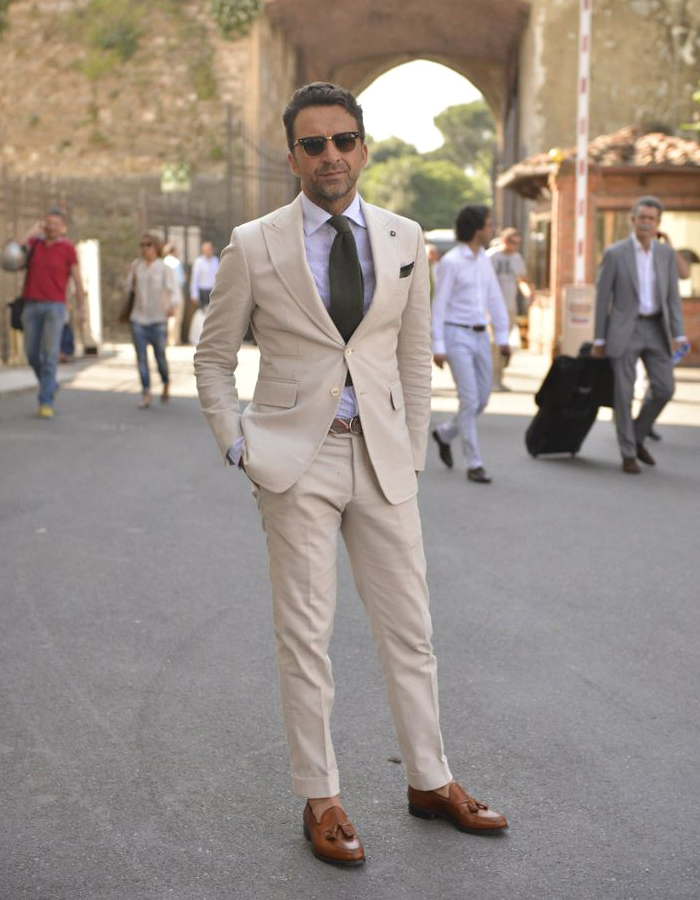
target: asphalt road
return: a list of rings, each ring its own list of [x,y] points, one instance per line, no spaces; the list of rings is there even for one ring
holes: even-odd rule
[[[302,803],[291,795],[277,696],[265,543],[245,477],[224,467],[191,391],[188,359],[175,365],[181,389],[168,406],[137,411],[132,363],[99,366],[60,391],[58,416],[50,422],[36,420],[31,393],[0,396],[0,900],[351,900],[696,900],[700,896],[698,647],[699,641],[700,381],[690,379],[678,417],[662,425],[657,467],[635,478],[621,474],[612,425],[599,421],[576,460],[532,460],[523,447],[526,416],[506,412],[502,396],[479,425],[484,454],[496,481],[489,487],[467,484],[461,466],[449,473],[431,452],[420,495],[429,568],[445,742],[452,769],[468,789],[508,815],[512,828],[501,838],[480,838],[407,816],[403,779],[370,633],[343,558],[332,655],[337,686],[334,733],[346,808],[364,840],[369,862],[362,870],[336,870],[313,859],[301,832]],[[445,386],[436,390],[436,423],[453,400]],[[526,374],[517,385],[523,410],[531,403]]]

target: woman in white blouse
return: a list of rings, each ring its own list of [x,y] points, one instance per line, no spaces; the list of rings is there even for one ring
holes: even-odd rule
[[[142,386],[140,408],[149,408],[151,400],[150,377],[147,352],[148,345],[152,345],[163,388],[161,402],[167,402],[169,394],[169,376],[165,350],[167,335],[167,321],[174,313],[182,298],[173,270],[161,258],[161,242],[157,237],[145,232],[140,241],[141,259],[134,263],[131,274],[131,289],[135,292],[133,306],[129,319],[137,357],[137,364]]]

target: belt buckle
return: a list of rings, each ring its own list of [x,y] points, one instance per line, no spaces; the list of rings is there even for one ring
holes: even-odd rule
[[[359,416],[353,416],[349,421],[349,432],[354,435],[362,435],[362,430],[360,421]]]

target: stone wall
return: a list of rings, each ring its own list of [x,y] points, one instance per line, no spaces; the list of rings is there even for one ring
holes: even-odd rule
[[[683,121],[689,121],[696,107],[691,98],[700,80],[700,2],[696,0],[594,0],[592,27],[590,136],[607,133],[629,124],[661,124],[675,131]],[[532,0],[530,19],[520,52],[521,106],[521,156],[558,147],[569,147],[575,145],[576,96],[579,0]]]

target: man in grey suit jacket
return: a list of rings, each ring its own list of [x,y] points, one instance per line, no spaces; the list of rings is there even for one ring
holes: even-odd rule
[[[298,89],[284,113],[291,169],[301,182],[302,194],[286,207],[235,228],[221,260],[194,363],[200,400],[224,458],[240,466],[251,480],[267,537],[281,696],[295,793],[308,799],[303,816],[304,831],[318,859],[341,866],[364,863],[363,845],[341,805],[338,770],[329,727],[335,689],[328,652],[335,606],[338,538],[344,538],[358,591],[371,620],[408,782],[409,812],[423,818],[446,817],[462,830],[497,831],[508,826],[505,818],[468,795],[452,778],[443,749],[438,713],[436,661],[434,654],[415,475],[424,467],[430,415],[430,312],[428,264],[419,224],[363,202],[355,186],[367,158],[361,109],[350,92],[323,82]],[[251,404],[241,413],[235,381],[238,349],[250,323],[260,351],[259,375]]]
[[[644,445],[655,420],[674,393],[672,354],[686,344],[684,333],[675,253],[671,247],[657,240],[663,205],[655,196],[643,196],[635,202],[631,217],[633,232],[631,236],[610,246],[605,252],[597,278],[596,313],[593,356],[610,358],[615,378],[614,409],[618,441],[623,459],[622,470],[630,475],[640,473],[637,458],[649,466],[656,462]],[[650,388],[635,421],[631,413],[637,361],[641,358],[649,376]]]

